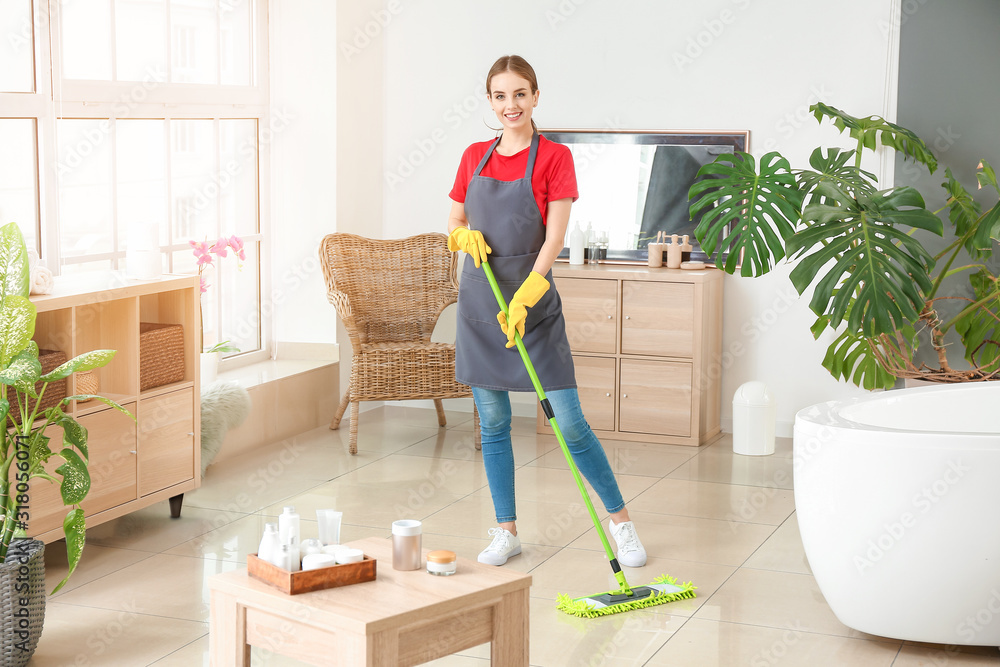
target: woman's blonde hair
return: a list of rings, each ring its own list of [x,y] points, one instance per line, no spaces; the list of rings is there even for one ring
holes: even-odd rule
[[[523,57],[516,55],[505,55],[496,60],[488,72],[486,85],[488,94],[492,99],[492,92],[491,83],[494,76],[509,71],[528,81],[532,94],[537,93],[538,88],[536,75],[532,67]],[[538,131],[533,118],[531,124],[534,131]]]

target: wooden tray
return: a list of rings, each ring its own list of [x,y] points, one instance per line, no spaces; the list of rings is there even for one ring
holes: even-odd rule
[[[287,594],[292,595],[375,580],[376,576],[376,560],[366,555],[358,563],[340,564],[315,570],[291,572],[277,567],[270,563],[257,558],[256,554],[249,554],[247,562],[250,576],[277,588]]]

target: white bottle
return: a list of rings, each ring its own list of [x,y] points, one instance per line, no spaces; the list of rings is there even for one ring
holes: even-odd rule
[[[291,549],[289,545],[283,544],[280,548],[279,554],[275,564],[280,568],[291,572],[300,571],[300,561],[296,552]]]
[[[282,513],[278,518],[279,535],[281,546],[287,545],[291,553],[291,557],[294,562],[295,569],[291,571],[297,571],[300,560],[300,518],[293,506],[285,506]]]
[[[265,528],[258,550],[257,557],[262,560],[277,565],[277,559],[279,550],[281,545],[277,524],[272,522],[265,523]]]
[[[569,263],[572,265],[582,265],[584,257],[584,233],[580,230],[579,223],[575,222],[572,232],[570,233],[569,254]]]

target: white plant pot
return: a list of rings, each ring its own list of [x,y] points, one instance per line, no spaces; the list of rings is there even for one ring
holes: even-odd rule
[[[200,353],[200,383],[203,388],[217,380],[219,356],[217,352],[211,353]]]

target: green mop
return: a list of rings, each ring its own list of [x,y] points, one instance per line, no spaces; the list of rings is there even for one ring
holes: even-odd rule
[[[631,588],[628,584],[601,525],[594,507],[560,429],[520,336],[515,331],[515,343],[531,380],[543,411],[549,421],[590,515],[620,588],[589,596],[574,598],[564,594],[557,594],[557,609],[579,617],[591,618],[663,604],[682,599],[694,598],[696,587],[690,582],[678,585],[675,578],[663,575],[656,578],[650,585]],[[487,260],[483,258],[481,263],[498,304],[504,314],[508,315],[508,308]]]

